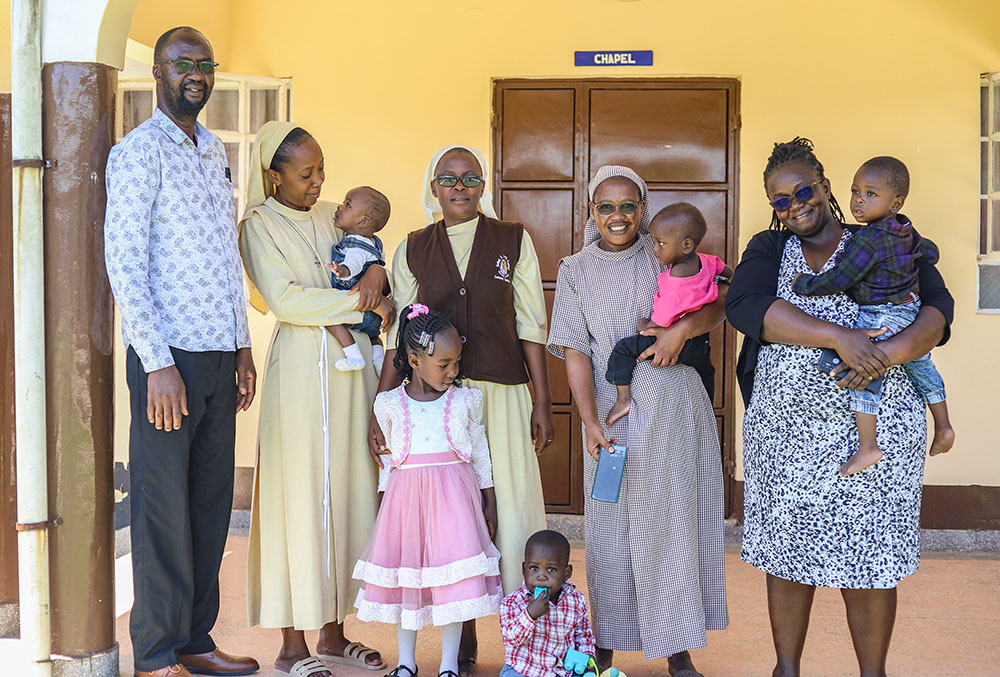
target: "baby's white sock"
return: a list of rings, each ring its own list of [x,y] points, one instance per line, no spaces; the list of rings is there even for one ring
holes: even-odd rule
[[[397,665],[404,665],[415,673],[417,669],[415,658],[415,649],[417,638],[417,631],[403,629],[400,623],[397,627],[398,657]],[[402,675],[399,677],[411,677],[408,675]]]
[[[458,655],[463,623],[461,622],[455,622],[441,627],[441,661],[439,670],[439,674],[449,670],[458,674]]]
[[[345,357],[335,362],[335,368],[340,371],[354,371],[363,369],[365,365],[365,361],[356,342],[343,348]]]

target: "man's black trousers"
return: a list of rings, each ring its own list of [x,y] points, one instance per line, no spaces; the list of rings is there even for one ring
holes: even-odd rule
[[[191,352],[170,348],[185,386],[189,413],[178,431],[157,430],[147,417],[147,374],[131,346],[126,355],[126,375],[130,392],[131,414],[129,453],[131,529],[134,600],[130,621],[135,670],[151,671],[179,662],[178,655],[209,652],[216,648],[210,634],[219,612],[219,571],[228,532],[233,496],[236,396],[235,351]]]

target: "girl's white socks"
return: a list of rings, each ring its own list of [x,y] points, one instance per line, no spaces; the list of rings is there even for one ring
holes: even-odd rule
[[[398,655],[397,665],[401,665],[405,666],[416,673],[417,669],[415,658],[415,650],[417,638],[417,631],[413,630],[406,630],[402,628],[401,624],[397,624],[397,631]]]
[[[456,622],[441,627],[441,658],[439,674],[449,670],[458,674],[458,654],[462,631],[463,622]],[[416,672],[415,650],[417,638],[417,631],[403,629],[399,623],[397,629],[398,656],[397,665],[402,665]]]
[[[458,675],[458,655],[463,623],[461,622],[456,622],[441,627],[441,661],[439,670],[439,674],[449,670]]]

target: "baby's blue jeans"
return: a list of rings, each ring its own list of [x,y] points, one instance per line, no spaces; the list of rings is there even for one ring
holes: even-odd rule
[[[855,328],[875,329],[884,327],[888,330],[875,341],[883,341],[900,332],[914,321],[920,309],[920,300],[914,296],[914,300],[906,303],[860,306]],[[902,365],[912,383],[927,405],[945,401],[945,392],[943,380],[933,363],[929,354]],[[882,392],[875,393],[865,390],[851,390],[854,412],[877,415]]]

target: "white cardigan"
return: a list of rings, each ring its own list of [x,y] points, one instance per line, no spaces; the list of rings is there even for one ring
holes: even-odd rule
[[[445,393],[444,427],[449,446],[461,460],[471,464],[481,489],[493,487],[492,468],[488,444],[482,419],[483,409],[483,393],[476,388],[451,386]],[[386,441],[386,445],[390,453],[383,457],[384,467],[380,473],[378,491],[384,491],[390,471],[400,466],[409,455],[411,428],[409,412],[409,398],[402,385],[392,390],[380,393],[376,397],[373,409]]]

